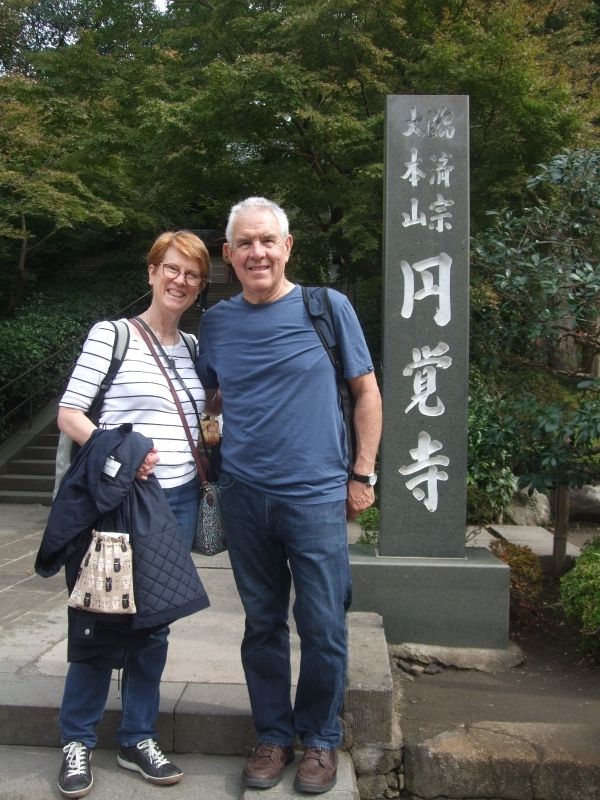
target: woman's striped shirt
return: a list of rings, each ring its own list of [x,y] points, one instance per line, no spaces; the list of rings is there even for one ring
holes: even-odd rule
[[[131,423],[136,431],[152,439],[159,452],[160,461],[154,469],[162,488],[169,488],[187,483],[196,475],[195,463],[174,401],[166,381],[145,343],[134,334],[134,330],[130,324],[130,341],[122,364],[104,398],[99,419],[99,427],[113,428],[125,423]],[[105,320],[93,326],[86,340],[65,392],[60,402],[61,406],[88,411],[110,364],[115,338],[115,328]],[[199,414],[204,410],[205,393],[198,378],[186,344],[181,337],[172,354],[177,370],[195,401]],[[170,364],[166,362],[166,367],[184,411],[194,442],[198,437],[198,421],[191,401],[175,376]],[[171,357],[170,347],[166,353]]]

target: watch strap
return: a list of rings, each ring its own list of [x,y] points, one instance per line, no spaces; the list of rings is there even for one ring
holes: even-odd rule
[[[376,481],[376,474],[374,473],[367,475],[360,474],[353,471],[350,474],[350,479],[369,485],[373,485]]]

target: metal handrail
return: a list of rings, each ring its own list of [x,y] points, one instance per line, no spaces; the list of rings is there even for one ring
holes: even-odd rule
[[[6,392],[9,388],[20,381],[29,382],[29,391],[21,401],[14,405],[0,417],[0,424],[8,418],[27,405],[27,427],[31,428],[33,419],[34,399],[46,392],[50,381],[34,391],[33,386],[33,375],[45,365],[70,349],[80,334],[73,337],[65,344],[23,372],[0,387],[0,396]],[[148,291],[117,312],[112,319],[128,316],[127,312],[134,308],[147,298],[152,293]],[[52,378],[53,382],[59,379],[64,380],[71,369],[71,364],[64,373],[58,373]]]

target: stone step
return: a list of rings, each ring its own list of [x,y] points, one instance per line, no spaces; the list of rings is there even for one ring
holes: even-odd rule
[[[181,679],[184,673],[191,677],[190,668],[184,663],[189,645],[199,640],[207,619],[198,615],[176,630],[170,653],[172,674],[168,674],[161,684],[161,708],[157,722],[158,738],[165,748],[178,752],[189,752],[219,755],[245,755],[254,746],[255,738],[247,689],[244,683],[199,682]],[[63,666],[57,663],[57,652],[47,650],[32,674],[24,664],[31,655],[27,648],[36,648],[35,641],[16,649],[10,642],[22,634],[15,623],[5,629],[5,664],[15,660],[21,664],[22,670],[12,674],[0,672],[0,745],[55,747],[61,743],[56,722],[64,685]],[[394,693],[386,642],[380,615],[363,613],[348,615],[349,664],[343,714],[352,722],[353,747],[358,748],[377,742],[392,742]],[[28,625],[37,630],[41,640],[53,638],[66,644],[66,622],[63,617],[64,585],[60,580],[56,598],[28,616]],[[117,680],[113,678],[104,717],[97,729],[99,747],[111,747],[114,743],[121,714]],[[227,679],[223,666],[218,674],[221,680]],[[208,681],[215,676],[202,674],[202,679]],[[52,602],[58,606],[58,611],[51,608]]]
[[[542,570],[548,573],[552,572],[553,562],[554,534],[541,526],[492,524],[488,527],[488,531],[494,536],[515,545],[528,547],[539,557]],[[575,560],[581,553],[581,549],[574,544],[567,542],[564,567],[565,571],[573,565]]]
[[[46,431],[35,436],[30,445],[52,447],[56,448],[58,444],[59,436],[58,428],[55,432]]]
[[[483,721],[446,731],[426,741],[404,743],[405,793],[425,798],[443,797],[462,798],[484,797],[517,800],[549,798],[556,800],[585,800],[600,797],[600,731],[595,727],[581,725]]]
[[[24,450],[19,454],[19,458],[41,460],[43,461],[54,460],[56,455],[56,446],[40,446],[32,444],[24,448]]]
[[[169,800],[259,800],[264,797],[270,800],[293,800],[308,797],[293,790],[294,764],[287,767],[280,785],[267,790],[246,789],[242,786],[241,775],[244,759],[240,757],[229,757],[192,754],[173,754],[172,759],[185,773],[180,783],[165,788],[149,784],[137,773],[120,768],[116,761],[116,750],[98,749],[94,751],[91,764],[94,781],[92,791],[94,797],[116,800],[147,800],[168,795]],[[2,800],[46,800],[59,795],[56,783],[63,756],[61,748],[0,747],[0,779]],[[337,785],[325,795],[331,800],[360,800],[350,756],[346,753],[339,753]]]
[[[5,473],[0,476],[0,490],[13,491],[13,490],[37,492],[42,491],[52,492],[54,485],[54,476],[46,474],[30,474],[14,473],[16,474]]]
[[[4,490],[0,490],[0,503],[29,504],[37,504],[49,507],[52,503],[52,490],[48,491]]]
[[[162,681],[161,690],[161,708],[157,721],[157,736],[165,749],[178,752],[201,753],[217,755],[243,755],[248,753],[254,744],[254,733],[246,685],[241,684],[195,683]],[[0,706],[0,745],[55,747],[60,746],[60,736],[56,722],[64,685],[64,676],[16,675],[0,675],[2,698]],[[117,681],[113,679],[103,720],[97,728],[99,748],[114,746],[121,715],[121,702],[118,696]]]
[[[18,459],[7,463],[5,474],[11,474],[20,473],[28,475],[49,475],[54,476],[55,472],[55,460]]]

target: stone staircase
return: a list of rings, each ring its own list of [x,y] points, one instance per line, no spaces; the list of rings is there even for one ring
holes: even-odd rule
[[[6,469],[0,476],[0,502],[37,503],[50,506],[54,484],[55,457],[59,434],[55,421],[42,432],[36,435],[26,447],[15,457],[6,464]]]
[[[47,506],[51,505],[54,481],[55,457],[59,433],[56,423],[56,401],[36,417],[31,429],[21,430],[0,448],[0,503],[39,504]],[[236,281],[227,283],[212,283],[206,304],[210,306],[223,299],[227,299],[240,292],[240,284]],[[196,304],[183,315],[180,326],[183,331],[196,334],[201,316],[201,309]]]
[[[0,447],[0,503],[39,504],[47,506],[51,504],[54,484],[55,457],[59,434],[56,422],[56,400],[39,413],[34,420],[30,429],[24,428],[18,432]]]

